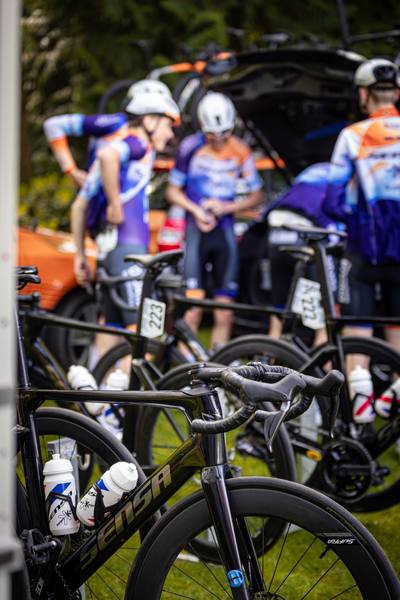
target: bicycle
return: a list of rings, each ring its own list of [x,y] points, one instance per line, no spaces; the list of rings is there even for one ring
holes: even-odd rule
[[[372,429],[366,426],[356,427],[353,422],[348,388],[346,383],[341,390],[340,418],[338,422],[338,441],[330,442],[325,435],[326,425],[324,402],[318,399],[320,425],[287,426],[295,453],[302,458],[304,473],[302,481],[323,491],[353,511],[367,512],[381,510],[400,502],[400,472],[395,447],[400,419],[395,414],[389,422],[377,418]],[[295,336],[288,334],[290,342],[283,340],[274,340],[265,336],[250,335],[237,338],[236,343],[244,353],[241,361],[251,360],[255,357],[266,362],[282,364],[307,373],[322,376],[326,362],[332,361],[334,367],[345,372],[345,356],[349,354],[362,354],[369,357],[375,398],[379,397],[388,386],[400,367],[400,355],[393,347],[377,338],[368,339],[341,335],[340,330],[346,324],[366,323],[379,324],[396,323],[398,319],[375,318],[337,317],[332,292],[327,278],[326,249],[322,241],[330,232],[314,228],[286,227],[298,232],[310,247],[316,262],[329,341],[320,347],[312,348],[306,355],[304,346]],[[234,349],[235,341],[230,348],[222,349],[218,356],[218,362],[226,364],[237,364],[238,356]],[[297,255],[302,251],[297,248],[292,251]],[[342,466],[341,477],[337,474]],[[298,468],[302,468],[298,459]]]
[[[19,314],[24,332],[24,347],[28,362],[28,375],[32,383],[39,388],[70,389],[65,372],[40,339],[40,333],[44,325],[63,326],[117,335],[122,333],[127,340],[113,349],[108,353],[114,356],[114,350],[122,346],[124,353],[134,357],[131,373],[130,389],[174,389],[175,381],[178,386],[188,370],[186,360],[170,342],[169,335],[162,343],[155,339],[147,339],[131,331],[96,325],[89,325],[40,311],[38,294],[19,297]],[[280,430],[274,443],[273,454],[266,449],[260,425],[254,423],[239,431],[229,434],[230,459],[237,473],[271,475],[289,480],[296,480],[294,456],[288,435],[284,427]],[[141,413],[145,411],[147,421],[150,414],[145,408],[126,407],[126,425],[124,429],[123,441],[126,447],[138,457],[145,473],[151,473],[156,465],[160,464],[162,454],[152,452],[154,439],[149,438],[149,430],[143,424]],[[171,274],[162,274],[163,269],[180,259],[182,252],[174,252],[137,257],[141,264],[147,262],[142,303],[145,297],[152,296],[155,284],[157,289],[162,292],[162,298],[168,303],[167,296],[175,286],[181,284],[181,279]],[[174,425],[174,432],[180,436],[179,445],[185,438],[186,423],[177,423],[179,417],[164,407],[161,417]],[[85,470],[80,469],[80,482],[82,488],[86,487],[96,462],[87,454]],[[183,367],[170,379],[164,379],[158,367],[167,369],[176,364]],[[122,302],[115,288],[115,279],[119,282],[119,278],[110,278],[104,273],[105,278],[110,285],[110,296]],[[92,419],[97,419],[87,411],[85,403],[75,398],[73,406]],[[107,363],[104,377],[117,366],[114,359],[112,364]],[[146,351],[154,354],[154,363],[145,360],[144,356]],[[124,422],[118,409],[112,405],[122,428]],[[230,392],[229,398],[238,404],[239,400]],[[225,395],[220,391],[221,398],[226,399]],[[100,384],[103,378],[98,378]]]
[[[318,574],[311,573],[310,599],[323,589],[342,592],[353,598],[394,600],[400,593],[400,585],[390,564],[378,544],[358,521],[337,504],[314,491],[293,483],[261,478],[232,478],[228,465],[223,432],[252,416],[258,402],[272,401],[282,406],[277,413],[254,412],[265,425],[269,444],[281,421],[307,409],[315,393],[328,394],[333,402],[331,430],[335,419],[335,398],[344,377],[333,371],[322,381],[294,374],[291,370],[255,365],[243,368],[193,368],[194,383],[191,392],[122,392],[116,397],[104,391],[78,392],[67,390],[30,390],[26,374],[23,347],[19,339],[18,440],[26,486],[26,495],[21,480],[17,487],[18,533],[24,543],[27,561],[25,566],[32,589],[26,591],[35,600],[49,595],[61,600],[79,596],[79,589],[84,583],[92,597],[109,597],[110,591],[118,598],[123,594],[126,599],[153,598],[168,595],[169,585],[173,586],[173,593],[197,594],[194,582],[204,568],[206,575],[199,584],[204,594],[226,593],[233,598],[281,598],[300,586],[292,575],[295,551],[299,559],[308,562],[314,552],[321,557],[317,562]],[[74,397],[89,401],[152,403],[178,407],[185,412],[193,432],[182,446],[147,480],[142,481],[91,531],[81,525],[78,533],[60,539],[50,534],[42,481],[42,456],[38,432],[53,433],[62,421],[55,415],[71,412],[54,409],[46,424],[40,404],[46,399],[65,401]],[[202,475],[202,490],[181,500],[152,526],[147,526],[142,535],[146,534],[137,552],[130,545],[130,537],[143,528],[164,503],[200,468]],[[223,420],[218,395],[212,389],[221,382],[237,390],[243,401],[242,409]],[[126,455],[119,443],[101,431],[98,440],[90,434],[81,442],[87,446],[96,443],[96,448],[110,463]],[[181,566],[178,577],[168,577],[174,562],[184,560],[189,550],[198,562],[188,562],[189,580],[183,581]],[[214,562],[207,564],[196,547],[203,531],[215,556]],[[114,575],[113,557],[122,556],[125,572],[121,569]],[[281,554],[287,550],[289,554],[289,573],[283,574],[286,564]],[[83,433],[78,426],[75,436],[78,442]],[[100,576],[100,586],[93,582],[92,576]],[[293,524],[304,530],[290,533]],[[76,415],[81,423],[88,422],[82,415]],[[292,404],[299,391],[302,399]],[[273,549],[280,539],[282,547]]]

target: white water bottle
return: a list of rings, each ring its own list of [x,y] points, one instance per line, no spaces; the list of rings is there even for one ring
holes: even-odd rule
[[[75,519],[70,505],[68,501],[61,498],[57,498],[54,494],[61,494],[70,498],[75,509],[77,497],[75,480],[72,473],[73,469],[71,462],[67,459],[61,459],[59,454],[53,454],[52,459],[45,463],[43,472],[44,480],[45,500],[51,495],[49,511],[49,525],[51,533],[56,536],[59,536],[76,533],[79,529],[79,522]]]
[[[353,418],[355,423],[359,424],[370,423],[374,421],[375,417],[375,413],[372,405],[373,395],[373,388],[371,376],[369,370],[365,369],[360,365],[357,365],[350,373],[348,378],[350,399],[353,401]]]
[[[133,490],[137,484],[138,476],[138,472],[136,467],[133,463],[119,462],[110,467],[96,483],[100,490],[102,495],[104,506],[106,509],[118,503],[124,493]],[[77,513],[79,520],[83,522],[86,526],[93,527],[95,524],[94,513],[97,494],[97,488],[93,485],[85,494],[79,502],[77,508]],[[104,517],[108,516],[109,512],[106,512]]]
[[[389,418],[390,416],[392,403],[394,398],[397,403],[400,407],[400,377],[375,401],[375,409],[378,415],[384,418]]]
[[[106,390],[111,391],[121,391],[129,389],[129,379],[128,375],[123,372],[122,369],[117,369],[109,375],[106,381]],[[120,423],[109,404],[105,411],[104,417],[105,421],[108,425],[112,425],[113,427],[120,428]],[[117,404],[113,407],[117,407],[120,405]]]
[[[97,390],[98,388],[96,381],[93,376],[88,370],[87,368],[81,365],[71,365],[67,374],[67,379],[72,389],[81,390]],[[90,402],[84,402],[85,406],[90,414],[94,416],[97,416],[102,413],[105,409],[109,407],[110,404]]]

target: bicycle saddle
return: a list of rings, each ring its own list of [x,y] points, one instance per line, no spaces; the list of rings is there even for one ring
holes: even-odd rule
[[[125,262],[135,262],[141,265],[146,269],[158,265],[168,266],[175,263],[176,264],[183,256],[183,250],[172,250],[172,251],[157,253],[159,254],[150,254],[144,255],[134,254],[128,255],[124,257]]]
[[[336,235],[342,238],[346,238],[348,233],[342,232],[329,230],[321,228],[296,225],[283,224],[282,227],[287,230],[296,232],[307,241],[320,241],[326,238],[331,235]]]

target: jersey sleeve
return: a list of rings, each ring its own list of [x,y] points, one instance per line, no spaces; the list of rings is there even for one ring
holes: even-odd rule
[[[129,135],[123,140],[110,142],[109,146],[115,148],[118,152],[121,164],[124,164],[130,161],[141,160],[151,148],[150,144],[143,139],[137,136]]]
[[[323,209],[330,217],[339,222],[346,223],[349,216],[353,213],[353,209],[351,205],[347,200],[350,196],[346,194],[346,186],[352,178],[355,170],[354,163],[352,159],[353,149],[352,138],[356,134],[346,129],[341,132],[335,146],[332,156],[327,188],[325,198],[323,202]]]
[[[241,176],[245,179],[248,186],[249,193],[250,192],[256,191],[262,188],[263,184],[262,180],[258,172],[256,167],[255,160],[252,154],[245,159],[241,167],[240,172]]]
[[[53,116],[45,121],[43,126],[45,135],[56,159],[59,164],[62,171],[67,174],[76,169],[76,165],[68,145],[67,136],[71,135],[78,136],[84,135],[83,130],[83,123],[86,117],[84,115],[76,113],[77,114]]]
[[[180,187],[184,187],[187,180],[190,161],[193,156],[199,148],[205,144],[205,140],[203,134],[196,134],[189,136],[182,141],[178,149],[175,160],[175,164],[169,175],[169,182],[173,185]]]

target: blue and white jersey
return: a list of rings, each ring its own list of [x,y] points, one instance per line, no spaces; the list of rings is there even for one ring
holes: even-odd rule
[[[262,187],[262,181],[258,173],[250,147],[244,142],[233,135],[228,138],[227,142],[221,150],[215,150],[202,133],[197,133],[186,138],[182,141],[177,152],[175,165],[170,174],[169,180],[171,184],[184,188],[187,197],[192,201],[200,205],[205,198],[214,198],[226,203],[232,201],[235,196],[235,186],[238,178],[242,177],[246,181],[249,192],[256,191]],[[223,228],[233,228],[233,215],[226,215],[219,220],[218,225]],[[187,229],[193,229],[197,228],[193,214],[187,214]]]

